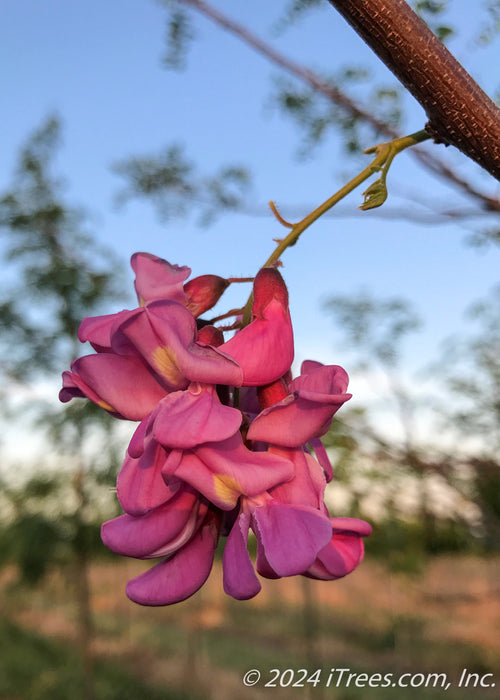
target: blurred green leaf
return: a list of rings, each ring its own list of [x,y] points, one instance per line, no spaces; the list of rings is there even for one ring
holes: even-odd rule
[[[186,68],[186,59],[189,46],[195,37],[189,14],[177,7],[172,10],[167,20],[166,43],[166,50],[163,59],[163,63],[169,68],[179,70]]]

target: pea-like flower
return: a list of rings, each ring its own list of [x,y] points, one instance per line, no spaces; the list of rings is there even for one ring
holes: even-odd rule
[[[362,538],[371,532],[370,526],[362,520],[346,518],[331,518],[323,501],[326,478],[321,465],[303,448],[284,448],[270,446],[270,452],[291,460],[295,467],[293,479],[283,483],[256,499],[243,498],[239,514],[228,537],[223,557],[224,579],[224,591],[238,599],[247,599],[257,594],[261,587],[252,565],[247,548],[249,529],[253,529],[257,542],[257,555],[256,566],[258,573],[267,578],[276,578],[300,574],[316,578],[329,579],[340,578],[354,569],[361,560],[364,552]]]
[[[363,558],[363,538],[371,529],[365,522],[348,518],[331,518],[323,500],[326,483],[333,477],[329,458],[319,438],[326,433],[337,410],[349,399],[347,373],[340,367],[305,361],[300,376],[292,380],[291,367],[295,350],[286,286],[277,268],[263,268],[254,278],[251,317],[247,325],[235,323],[236,333],[226,340],[224,330],[199,317],[213,307],[233,280],[205,274],[188,280],[191,270],[146,253],[136,253],[132,258],[138,307],[83,320],[79,330],[79,341],[90,343],[95,352],[77,359],[63,375],[62,402],[85,397],[118,418],[138,422],[117,478],[117,496],[125,514],[103,524],[102,538],[107,547],[121,555],[162,561],[129,582],[125,591],[132,600],[145,605],[166,605],[186,599],[202,586],[211,571],[216,546],[221,538],[226,538],[223,558],[224,590],[237,599],[251,598],[261,589],[257,573],[268,578],[299,575],[331,580],[350,573]],[[255,570],[246,544],[251,529],[258,541]]]

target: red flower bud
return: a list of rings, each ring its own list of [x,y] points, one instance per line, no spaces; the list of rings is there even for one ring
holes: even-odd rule
[[[192,279],[184,284],[184,291],[189,299],[185,305],[196,318],[213,307],[218,301],[230,283],[225,279],[215,275],[207,274]]]
[[[203,343],[210,345],[213,347],[218,347],[224,343],[224,337],[223,332],[219,329],[211,325],[206,325],[201,328],[198,332],[198,340]]]
[[[260,386],[257,390],[260,408],[263,410],[279,402],[286,397],[289,393],[286,383],[282,377],[276,381],[264,386]]]
[[[263,312],[273,299],[277,300],[284,310],[288,311],[288,292],[284,281],[279,271],[274,268],[268,267],[260,269],[255,278],[254,282],[253,291],[254,297],[252,309],[252,317],[263,317]]]

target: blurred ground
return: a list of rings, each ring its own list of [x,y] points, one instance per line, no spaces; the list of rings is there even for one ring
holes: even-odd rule
[[[498,698],[494,687],[455,688],[463,670],[479,674],[493,673],[500,687],[500,558],[442,557],[433,561],[420,575],[390,573],[380,564],[367,559],[355,573],[337,582],[320,582],[299,578],[263,582],[263,591],[252,601],[236,602],[223,594],[221,568],[217,565],[203,590],[189,601],[167,608],[142,608],[128,601],[123,591],[126,581],[145,567],[141,562],[123,560],[95,563],[91,570],[95,632],[93,650],[97,665],[105,664],[131,679],[119,695],[122,699],[195,697],[225,700],[233,697],[255,699],[267,697],[356,698]],[[72,667],[75,680],[66,697],[57,682],[57,655],[74,654],[76,616],[71,587],[60,574],[51,576],[40,588],[30,590],[15,586],[15,571],[5,569],[0,577],[1,610],[4,626],[0,643],[4,660],[0,666],[0,699],[5,700],[79,699],[78,656],[63,668]],[[264,687],[272,669],[322,669],[323,682],[331,668],[348,668],[359,673],[447,673],[452,685],[449,690],[417,688],[395,689],[313,686],[292,688]],[[20,655],[29,653],[23,647],[28,639],[44,640],[53,651],[38,671],[41,681],[33,676],[29,692],[13,674],[15,644]],[[250,669],[260,669],[262,681],[248,689],[242,685],[243,673]],[[102,680],[98,700],[114,697]],[[37,665],[25,658],[24,677]],[[9,668],[5,659],[6,644],[11,646]],[[42,680],[48,688],[46,696],[40,689]],[[118,684],[111,674],[110,688]],[[146,684],[133,690],[133,682]]]

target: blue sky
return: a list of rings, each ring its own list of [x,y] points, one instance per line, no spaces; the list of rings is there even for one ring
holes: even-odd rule
[[[273,249],[272,239],[285,233],[264,207],[273,198],[284,212],[306,213],[343,184],[341,173],[354,174],[356,164],[340,152],[336,140],[326,142],[307,162],[298,162],[299,131],[270,107],[271,79],[281,73],[260,57],[201,17],[195,17],[196,36],[185,73],[166,71],[160,63],[164,48],[165,12],[155,0],[5,0],[0,3],[0,83],[2,134],[0,140],[0,190],[8,186],[17,151],[27,136],[49,113],[56,112],[64,122],[64,144],[57,167],[67,181],[67,200],[87,208],[95,235],[127,259],[135,250],[146,250],[193,269],[193,274],[212,272],[226,276],[254,274]],[[413,192],[423,193],[440,207],[453,207],[460,199],[454,190],[413,165],[410,156],[402,154],[389,175],[391,206],[408,210],[408,221],[357,211],[362,192],[349,196],[336,213],[323,219],[306,232],[297,246],[285,253],[283,272],[289,286],[298,360],[309,356],[324,362],[348,363],[349,352],[337,344],[335,329],[320,307],[329,294],[350,294],[364,288],[379,297],[400,296],[410,299],[426,322],[425,330],[408,345],[408,366],[417,366],[432,358],[442,338],[460,328],[462,312],[471,301],[483,296],[498,281],[499,249],[479,252],[463,243],[472,225],[411,223],[421,209],[412,202]],[[163,224],[148,203],[132,202],[117,210],[114,198],[122,183],[109,166],[128,155],[153,153],[173,142],[184,144],[187,156],[199,165],[200,172],[211,173],[229,162],[247,165],[255,175],[247,206],[259,215],[225,214],[209,229],[198,228],[195,217]],[[261,35],[296,60],[334,72],[346,64],[370,64],[376,74],[388,82],[393,78],[330,5],[277,38],[270,29],[284,3],[213,1],[216,6]],[[491,95],[497,88],[498,47],[476,48],[469,30],[477,15],[477,4],[456,0],[450,4],[463,31],[450,47]],[[428,143],[425,147],[434,150],[487,191],[500,195],[499,185],[457,153]],[[422,128],[426,120],[422,109],[411,98],[407,133]],[[244,302],[243,292],[237,289],[230,292],[227,307]]]

